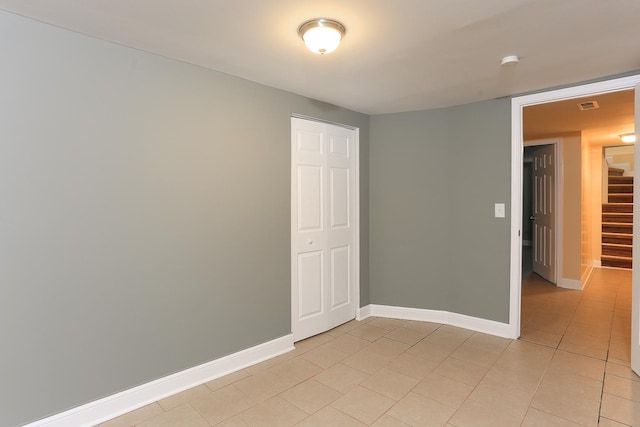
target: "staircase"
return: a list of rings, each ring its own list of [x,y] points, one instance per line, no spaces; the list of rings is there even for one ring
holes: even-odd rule
[[[623,176],[623,169],[609,168],[608,185],[608,203],[602,205],[602,250],[601,265],[605,266],[632,269],[633,215],[633,176]]]

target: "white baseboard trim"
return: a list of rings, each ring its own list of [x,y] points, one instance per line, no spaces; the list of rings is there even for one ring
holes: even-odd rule
[[[365,319],[371,316],[371,305],[367,305],[367,306],[359,308],[356,315],[356,320],[360,321]]]
[[[594,270],[594,266],[588,265],[586,269],[581,278],[583,289],[587,286],[590,278]]]
[[[507,338],[514,338],[509,324],[474,317],[445,311],[378,305],[371,304],[369,308],[370,316],[393,318],[407,320],[414,320],[445,324],[484,333]]]
[[[29,424],[23,427],[44,427],[93,426],[177,393],[285,353],[294,349],[293,342],[293,335],[287,335],[282,337],[250,348],[150,382],[69,410]]]
[[[582,290],[583,288],[583,284],[582,280],[571,279],[563,278],[559,278],[561,279],[557,281],[557,286],[562,288],[576,290]]]

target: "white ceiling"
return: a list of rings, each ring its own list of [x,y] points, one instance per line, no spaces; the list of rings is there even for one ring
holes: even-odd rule
[[[640,38],[637,33],[640,5],[638,0],[329,0],[321,1],[275,0],[0,0],[0,8],[89,35],[202,66],[369,114],[419,110],[466,103],[551,87],[640,69]],[[347,27],[347,34],[336,52],[322,57],[308,52],[296,32],[301,22],[317,17],[338,19]],[[520,56],[521,62],[514,66],[500,67],[501,57],[514,54]]]
[[[601,146],[622,145],[619,135],[629,133],[634,133],[634,90],[629,90],[561,101],[530,106],[523,109],[523,134],[525,140],[548,138],[569,133],[582,132],[583,141],[592,146]],[[581,111],[578,107],[578,102],[595,101],[600,105],[597,109]]]

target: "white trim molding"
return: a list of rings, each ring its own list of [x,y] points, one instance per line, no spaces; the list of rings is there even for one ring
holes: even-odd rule
[[[288,352],[294,350],[292,334],[276,339],[162,378],[86,404],[52,416],[29,424],[23,427],[45,427],[93,426],[134,410],[164,398],[255,364]]]
[[[354,174],[355,184],[355,188],[354,223],[355,230],[354,251],[354,268],[355,280],[354,287],[356,310],[355,316],[358,317],[360,302],[361,269],[360,260],[360,240],[361,236],[360,229],[360,143],[360,129],[355,127],[355,169]]]
[[[557,282],[557,286],[561,288],[567,289],[578,290],[582,290],[584,287],[584,282],[581,280],[572,279],[564,278],[560,278]]]
[[[511,337],[509,324],[474,317],[446,311],[379,305],[372,304],[367,307],[371,316],[408,320],[422,321],[445,324],[501,337],[508,338],[517,338],[512,336]]]
[[[360,321],[365,319],[371,316],[371,305],[367,305],[367,306],[359,308],[357,311],[356,320]]]
[[[582,285],[583,283],[583,288],[586,287],[594,270],[594,266],[588,264],[585,266],[585,270],[583,273],[581,277]]]
[[[521,284],[522,228],[522,163],[523,145],[523,109],[529,106],[583,97],[626,90],[633,90],[640,81],[640,74],[627,77],[619,78],[594,83],[579,85],[567,88],[547,91],[512,98],[511,119],[511,246],[510,273],[510,308],[509,321],[510,337],[520,337]]]

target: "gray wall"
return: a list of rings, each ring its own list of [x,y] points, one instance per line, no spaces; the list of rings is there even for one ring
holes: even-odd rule
[[[26,423],[290,333],[289,203],[290,199],[290,113],[303,114],[360,128],[361,174],[361,307],[370,303],[449,311],[508,323],[509,291],[510,103],[505,99],[435,110],[370,117],[347,110],[201,68],[86,37],[0,11],[0,96],[0,343],[0,426]],[[507,203],[507,219],[493,219],[493,203]]]
[[[0,341],[2,345],[0,371],[0,426],[12,426],[32,421],[290,333],[290,113],[298,113],[359,127],[361,147],[362,305],[368,304],[368,154],[369,120],[367,116],[212,71],[80,35],[0,11],[0,56],[0,195]]]
[[[448,146],[449,132],[447,124],[448,116],[445,109],[419,112],[372,116],[370,126],[370,247],[371,277],[370,282],[371,302],[375,304],[434,309],[447,309],[449,288],[441,280],[449,276],[450,264],[448,252],[449,224],[449,199],[447,175],[459,172],[448,170],[449,154]]]
[[[373,116],[370,125],[370,281],[371,303],[378,304],[448,311],[507,323],[509,319],[510,183],[510,102],[508,98],[436,110]],[[504,202],[507,206],[507,219],[493,218],[495,202]]]

